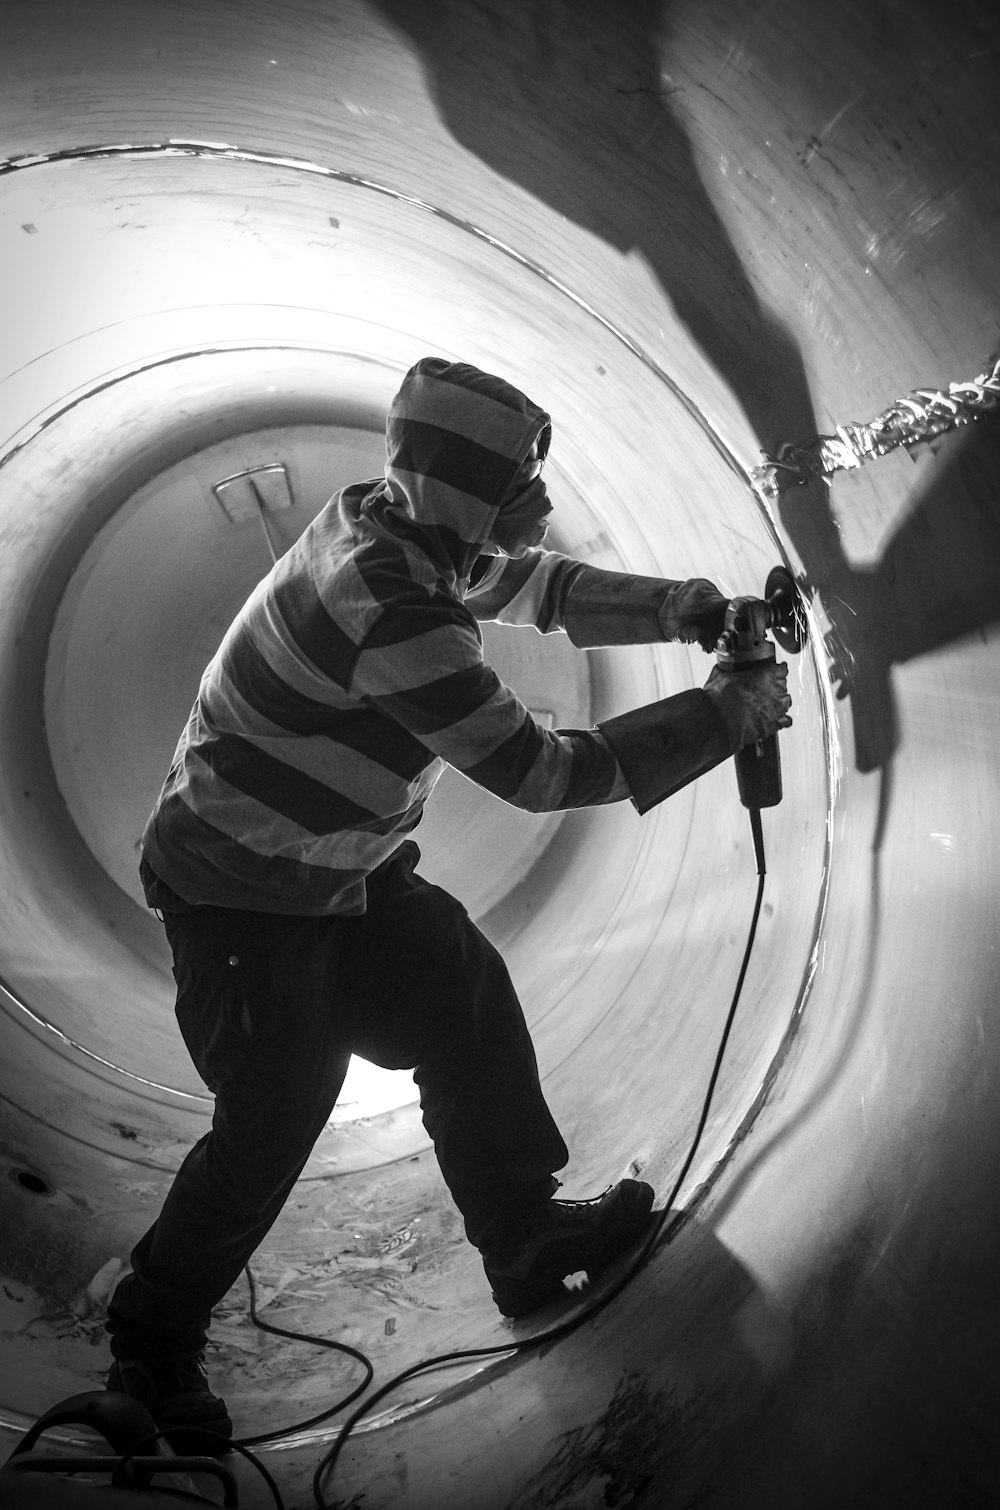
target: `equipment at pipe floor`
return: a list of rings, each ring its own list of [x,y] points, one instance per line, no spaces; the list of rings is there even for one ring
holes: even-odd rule
[[[965,6],[637,3],[526,7],[377,0],[267,6],[11,3],[5,7],[0,180],[4,348],[0,381],[0,979],[2,983],[0,1456],[54,1403],[101,1387],[104,1303],[179,1162],[212,1113],[173,1025],[169,955],[135,877],[135,846],[204,666],[245,594],[339,485],[380,471],[384,410],[403,370],[430,351],[500,371],[552,411],[553,545],[593,564],[637,573],[712,577],[733,600],[771,598],[774,561],[804,593],[808,641],[789,662],[796,726],[781,738],[782,802],[763,811],[768,875],[756,938],[703,1136],[655,1251],[606,1309],[548,1348],[510,1348],[553,1319],[500,1323],[438,1176],[406,1081],[357,1074],[254,1268],[259,1319],[360,1348],[381,1383],[429,1356],[501,1346],[504,1352],[410,1378],[355,1427],[337,1462],[331,1495],[371,1507],[990,1505],[1000,1492],[994,1377],[997,1363],[997,801],[1000,440],[988,401],[997,348],[998,22]],[[667,1198],[689,1149],[738,974],[754,897],[754,841],[729,763],[645,818],[623,809],[530,819],[453,783],[420,830],[427,871],[458,894],[506,956],[530,1021],[548,1097],[571,1146],[567,1195],[638,1173]],[[497,627],[488,654],[540,719],[581,727],[705,679],[700,651],[574,651]],[[237,1286],[215,1318],[211,1363],[246,1439],[316,1416],[357,1382],[357,1364],[254,1326],[248,1290]],[[260,1449],[288,1507],[312,1505],[311,1473],[338,1433],[337,1418]],[[900,396],[921,392],[952,418],[888,452],[877,414],[914,415]],[[271,1504],[266,1484],[237,1461],[239,1504]],[[67,1423],[49,1435],[66,1455],[94,1443]]]

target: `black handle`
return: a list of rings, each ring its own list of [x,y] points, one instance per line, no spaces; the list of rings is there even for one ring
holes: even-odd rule
[[[779,805],[782,799],[782,783],[777,734],[766,739],[746,746],[735,755],[739,793],[742,804],[750,810]]]

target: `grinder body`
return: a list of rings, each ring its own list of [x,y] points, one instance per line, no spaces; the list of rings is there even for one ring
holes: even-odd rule
[[[717,665],[726,673],[739,674],[776,658],[774,645],[767,637],[767,629],[772,626],[774,617],[772,606],[768,601],[750,597],[732,598],[727,609],[723,631],[716,645]],[[735,755],[739,791],[742,804],[750,810],[779,805],[783,796],[777,734],[746,746]]]

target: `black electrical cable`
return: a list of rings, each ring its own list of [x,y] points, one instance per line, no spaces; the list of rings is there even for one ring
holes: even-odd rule
[[[610,1305],[643,1268],[660,1237],[675,1200],[693,1162],[705,1128],[750,959],[761,907],[766,871],[760,813],[756,808],[749,810],[759,880],[751,924],[738,978],[716,1054],[697,1127],[686,1157],[665,1204],[629,1268],[611,1288],[566,1321],[533,1336],[515,1342],[478,1349],[462,1350],[429,1358],[393,1376],[360,1406],[344,1425],[331,1449],[319,1462],[313,1474],[313,1492],[319,1510],[333,1510],[320,1491],[323,1477],[331,1474],[354,1427],[383,1398],[402,1383],[420,1373],[457,1362],[516,1353],[565,1338]],[[308,1419],[280,1429],[234,1441],[207,1430],[203,1434],[224,1448],[240,1453],[255,1466],[267,1484],[278,1510],[285,1508],[275,1480],[250,1448],[285,1437],[326,1422],[365,1392],[374,1375],[374,1367],[367,1355],[347,1344],[263,1322],[256,1311],[256,1286],[249,1264],[245,1269],[249,1287],[251,1320],[261,1331],[342,1352],[363,1363],[365,1379],[332,1407]],[[162,1431],[145,1439],[123,1458],[124,1463],[170,1432]],[[165,1493],[196,1503],[212,1503],[200,1497],[169,1489]]]
[[[374,1366],[366,1354],[350,1345],[330,1339],[286,1329],[261,1320],[256,1309],[256,1285],[248,1264],[245,1268],[250,1294],[250,1313],[252,1321],[259,1329],[272,1334],[341,1352],[361,1362],[366,1372],[363,1381],[333,1406],[310,1418],[286,1427],[251,1437],[240,1439],[241,1445],[246,1448],[277,1440],[325,1422],[349,1405],[365,1391],[374,1376]]]
[[[507,1344],[478,1349],[462,1350],[429,1358],[393,1376],[362,1404],[344,1424],[334,1444],[317,1465],[313,1477],[313,1491],[318,1510],[334,1510],[321,1491],[323,1477],[332,1473],[349,1436],[361,1419],[390,1392],[410,1378],[428,1370],[458,1362],[521,1352],[563,1339],[604,1310],[631,1282],[644,1266],[659,1239],[678,1193],[690,1169],[703,1135],[750,960],[762,903],[766,871],[760,809],[750,809],[758,885],[746,946],[734,992],[716,1053],[698,1124],[686,1157],[665,1204],[644,1242],[642,1248],[627,1270],[612,1287],[578,1313],[559,1324],[531,1337]]]

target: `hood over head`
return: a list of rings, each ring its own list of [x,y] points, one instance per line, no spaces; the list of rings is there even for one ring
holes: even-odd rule
[[[440,568],[466,579],[489,536],[498,511],[518,469],[537,439],[543,458],[551,440],[551,417],[511,384],[468,364],[431,357],[418,361],[406,375],[390,407],[386,430],[386,471],[382,496],[376,506],[384,524],[421,547]]]

